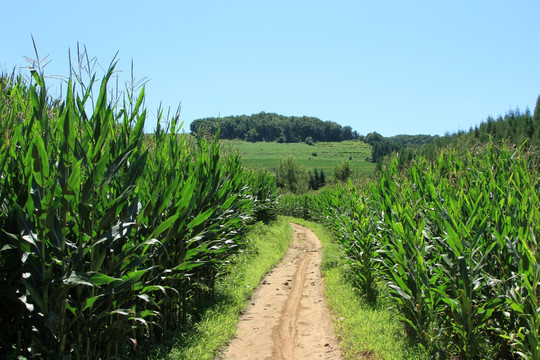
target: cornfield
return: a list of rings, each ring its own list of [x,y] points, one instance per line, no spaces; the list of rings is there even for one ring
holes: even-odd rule
[[[345,249],[354,282],[368,302],[376,303],[380,292],[392,295],[394,306],[408,336],[434,358],[478,359],[483,358],[540,359],[540,315],[539,311],[540,257],[540,210],[539,206],[540,178],[537,153],[524,147],[491,144],[465,149],[444,148],[435,160],[418,157],[401,171],[396,157],[392,158],[373,179],[362,184],[327,189],[311,195],[282,197],[279,212],[323,222],[332,230]]]
[[[30,81],[18,76],[1,76],[0,81],[0,222],[0,358],[40,358],[77,359],[124,358],[133,356],[140,344],[159,337],[166,331],[183,326],[202,301],[211,297],[217,272],[228,256],[242,247],[244,234],[254,221],[273,219],[277,192],[274,178],[268,174],[243,170],[238,155],[221,155],[218,138],[193,140],[179,133],[179,115],[164,120],[160,111],[154,135],[142,134],[148,111],[144,107],[144,88],[135,96],[127,96],[118,105],[109,98],[108,88],[115,66],[113,62],[99,85],[94,76],[86,85],[76,77],[68,82],[65,96],[61,101],[49,98],[43,72],[32,69]]]

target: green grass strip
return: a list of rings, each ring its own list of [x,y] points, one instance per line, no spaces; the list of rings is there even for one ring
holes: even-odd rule
[[[147,359],[187,359],[201,360],[206,359],[214,359],[230,339],[234,336],[239,315],[245,309],[252,294],[265,274],[278,264],[284,255],[292,240],[292,229],[286,220],[281,217],[278,221],[268,226],[259,225],[250,233],[248,241],[248,249],[237,256],[232,261],[227,273],[216,286],[216,296],[219,300],[204,312],[200,321],[196,322],[195,328],[187,333],[181,333],[175,334],[176,345],[157,348]]]
[[[332,313],[334,327],[337,335],[341,342],[342,352],[346,359],[427,359],[419,350],[408,345],[402,326],[396,318],[393,310],[388,309],[390,302],[381,303],[377,306],[370,306],[360,297],[355,289],[347,279],[347,264],[344,253],[329,231],[320,224],[299,219],[286,217],[286,221],[300,224],[313,230],[323,244],[323,260],[321,264],[326,291],[327,301]]]

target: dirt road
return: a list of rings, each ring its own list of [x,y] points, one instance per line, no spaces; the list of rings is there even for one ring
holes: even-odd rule
[[[342,359],[337,341],[334,335],[330,317],[323,291],[323,282],[320,270],[321,254],[321,242],[310,229],[292,223],[295,239],[281,263],[272,270],[262,281],[254,295],[250,306],[240,319],[236,335],[220,358],[228,360],[252,359]]]

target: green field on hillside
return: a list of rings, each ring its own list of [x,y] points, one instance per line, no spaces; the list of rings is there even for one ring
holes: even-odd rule
[[[222,140],[223,148],[226,151],[239,151],[244,165],[251,168],[265,168],[271,170],[277,169],[280,160],[289,156],[293,156],[299,164],[307,169],[323,169],[327,176],[332,176],[335,166],[345,160],[349,161],[353,172],[353,176],[363,176],[371,174],[374,170],[376,165],[365,160],[371,155],[371,148],[368,144],[357,141],[329,142],[321,142],[310,145],[303,143],[249,142],[237,140]]]

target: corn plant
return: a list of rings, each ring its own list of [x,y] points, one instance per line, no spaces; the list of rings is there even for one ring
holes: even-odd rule
[[[379,267],[381,259],[379,254],[383,249],[376,228],[377,224],[373,221],[374,217],[368,204],[369,200],[360,189],[356,189],[353,184],[349,182],[349,188],[345,188],[335,195],[333,206],[319,204],[320,208],[325,209],[323,216],[327,219],[334,219],[326,223],[328,225],[344,245],[346,255],[349,261],[352,280],[368,303],[375,303],[377,296],[377,284]],[[336,214],[336,206],[340,209]]]
[[[332,229],[350,259],[361,259],[366,252],[370,254],[370,260],[366,259],[356,265],[359,270],[363,264],[377,263],[371,268],[378,285],[386,284],[394,299],[398,316],[402,319],[406,333],[434,357],[470,359],[487,357],[500,358],[534,358],[538,357],[537,250],[540,181],[537,153],[526,146],[510,147],[503,143],[499,146],[490,143],[465,149],[445,148],[433,160],[418,156],[404,168],[400,167],[398,157],[391,158],[373,179],[356,187],[328,189],[315,194],[281,199],[281,208],[294,214],[306,214]],[[358,288],[365,288],[365,272],[355,273]]]
[[[0,130],[4,136],[0,144],[0,260],[0,298],[10,309],[0,309],[0,356],[86,359],[131,357],[139,345],[168,330],[187,325],[188,319],[213,292],[213,286],[221,264],[243,245],[243,236],[252,222],[254,203],[262,214],[271,207],[276,188],[270,176],[245,174],[238,156],[222,156],[217,135],[213,140],[199,139],[193,141],[177,133],[180,126],[178,114],[169,119],[167,128],[163,128],[162,111],[158,116],[158,127],[153,135],[144,135],[143,130],[147,114],[144,108],[144,87],[137,96],[128,91],[122,102],[112,101],[108,93],[108,85],[116,67],[113,61],[97,88],[94,75],[88,84],[80,83],[80,76],[68,81],[65,99],[61,101],[50,99],[42,70],[32,70],[32,83],[13,77],[4,77],[0,83]]]
[[[540,265],[538,257],[538,244],[536,239],[536,235],[532,228],[529,227],[520,231],[518,248],[519,250],[519,270],[513,277],[513,287],[508,290],[508,294],[506,301],[509,309],[517,315],[513,317],[518,325],[510,331],[503,332],[502,337],[508,340],[519,356],[525,359],[536,359],[540,357],[540,315],[538,309],[540,308],[538,287],[540,283]],[[531,211],[534,217],[538,216],[538,212]],[[508,311],[507,316],[512,316]]]
[[[254,203],[253,216],[255,220],[267,223],[276,219],[277,215],[278,191],[276,185],[276,180],[274,176],[266,171],[255,171],[253,170],[248,173],[248,181],[252,198],[253,196]]]

